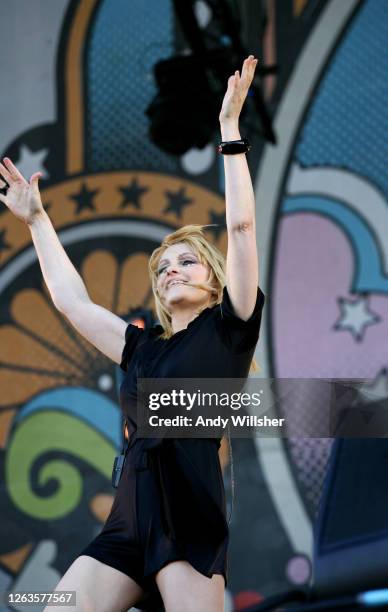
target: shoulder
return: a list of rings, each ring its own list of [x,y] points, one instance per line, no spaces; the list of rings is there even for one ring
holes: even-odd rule
[[[127,372],[129,363],[132,358],[135,351],[137,347],[138,343],[144,332],[142,329],[130,323],[126,326],[125,335],[125,342],[123,350],[121,359],[120,368],[125,372]]]
[[[265,296],[258,286],[255,305],[252,313],[247,320],[242,319],[235,313],[228,291],[227,286],[224,286],[222,300],[214,309],[216,320],[216,326],[223,341],[233,352],[239,353],[253,350],[259,338],[261,324],[263,307],[265,302]]]
[[[159,325],[149,328],[143,329],[130,323],[129,323],[125,331],[125,341],[120,367],[124,372],[128,372],[128,365],[134,356],[140,352],[147,350],[158,340],[163,332],[163,328]]]
[[[227,286],[223,287],[223,294],[221,302],[218,305],[221,318],[231,321],[242,327],[251,325],[256,322],[260,322],[262,314],[262,310],[265,302],[265,296],[260,287],[257,287],[256,301],[251,315],[247,320],[241,319],[235,312],[230,297]]]

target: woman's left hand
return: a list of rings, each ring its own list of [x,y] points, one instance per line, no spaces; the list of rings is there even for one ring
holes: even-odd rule
[[[219,118],[220,123],[234,121],[238,121],[240,113],[247,95],[254,76],[255,69],[258,61],[252,54],[244,61],[240,78],[239,70],[228,79],[228,87],[224,97]]]

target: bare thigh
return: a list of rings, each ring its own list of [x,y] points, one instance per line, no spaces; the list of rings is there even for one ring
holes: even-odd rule
[[[75,560],[61,579],[55,589],[57,591],[76,591],[76,607],[60,607],[60,612],[119,612],[126,611],[144,596],[144,591],[135,581],[123,573],[88,556],[82,555]],[[58,607],[47,606],[43,612],[58,612]]]
[[[166,612],[199,612],[223,612],[224,608],[225,582],[223,576],[219,574],[214,574],[211,579],[206,577],[195,569],[186,561],[175,561],[168,564],[157,573],[156,577],[156,581],[163,600]]]

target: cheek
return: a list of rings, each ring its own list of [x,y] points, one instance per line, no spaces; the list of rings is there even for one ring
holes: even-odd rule
[[[202,265],[196,265],[192,267],[191,268],[191,274],[195,275],[198,278],[207,278],[207,269]]]
[[[204,281],[207,281],[209,277],[209,270],[207,268],[203,267],[201,271],[201,276]]]
[[[158,279],[156,283],[156,289],[159,296],[163,293],[162,284],[160,279]]]
[[[206,276],[206,275],[202,268],[196,267],[195,269],[193,268],[190,273],[191,278],[192,278],[198,281],[202,281],[205,280]]]

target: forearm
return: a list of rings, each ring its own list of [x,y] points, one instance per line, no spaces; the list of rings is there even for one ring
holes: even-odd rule
[[[255,222],[255,204],[253,187],[247,162],[246,156],[243,152],[242,154],[224,155],[225,187],[226,213],[226,220],[228,231],[238,228],[253,226]],[[238,120],[220,123],[222,141],[238,140],[241,138],[239,130]]]
[[[67,255],[56,233],[49,217],[45,211],[35,217],[33,222],[28,225],[37,254],[44,279],[53,301],[56,307],[60,310],[65,310],[76,299],[88,300],[89,298],[84,282]]]

